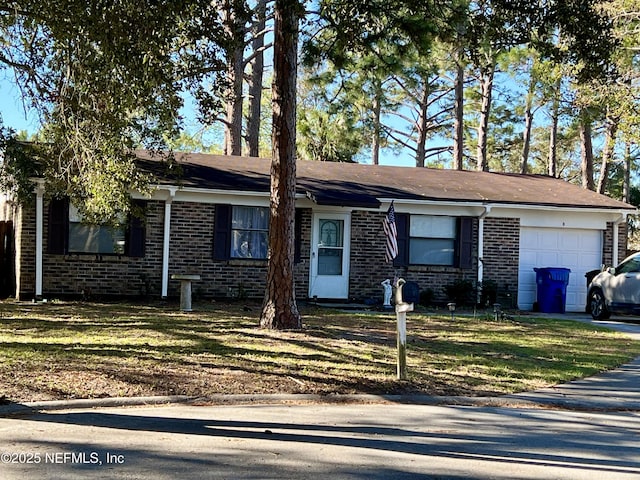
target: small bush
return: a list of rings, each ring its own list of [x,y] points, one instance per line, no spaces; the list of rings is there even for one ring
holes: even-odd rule
[[[423,306],[430,306],[434,305],[435,301],[435,293],[433,289],[429,288],[420,292],[420,299],[419,304]]]
[[[472,282],[467,280],[457,280],[453,283],[444,287],[448,300],[454,302],[458,305],[469,305],[474,303],[475,290]]]
[[[481,291],[480,298],[480,305],[485,306],[491,306],[497,302],[498,286],[497,282],[490,279],[486,279],[481,283],[480,290]]]

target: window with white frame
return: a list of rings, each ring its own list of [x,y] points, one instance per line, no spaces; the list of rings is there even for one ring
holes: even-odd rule
[[[434,265],[453,266],[455,262],[455,253],[457,230],[456,217],[423,215],[410,215],[409,230],[409,263],[415,265]]]
[[[231,231],[231,258],[267,259],[268,249],[269,213],[268,208],[262,207],[232,206]]]
[[[104,225],[98,225],[88,224],[83,222],[83,217],[74,205],[69,204],[69,224],[68,253],[75,253],[107,254],[123,255],[125,252],[125,247],[126,239],[125,234],[124,219],[120,225],[115,227]]]

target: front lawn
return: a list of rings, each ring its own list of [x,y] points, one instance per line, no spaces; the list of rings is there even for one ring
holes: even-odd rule
[[[640,355],[640,344],[622,335],[581,323],[524,316],[498,321],[484,315],[476,318],[410,313],[407,321],[408,381],[396,381],[396,314],[358,314],[304,307],[304,331],[274,332],[257,328],[260,305],[222,304],[197,304],[195,313],[179,313],[176,304],[100,303],[51,302],[42,305],[6,301],[0,303],[0,396],[10,401],[160,395],[206,396],[221,393],[411,393],[483,396],[531,390],[590,375],[611,368]]]

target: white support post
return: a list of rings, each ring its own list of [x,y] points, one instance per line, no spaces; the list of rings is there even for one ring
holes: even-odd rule
[[[43,221],[44,223],[43,206],[44,184],[43,180],[39,179],[36,184],[36,230],[35,281],[35,298],[38,299],[42,298],[43,288]]]
[[[171,218],[171,210],[172,202],[175,196],[176,190],[171,188],[169,191],[169,196],[165,201],[165,203],[163,237],[162,269],[162,279],[161,294],[162,298],[166,298],[168,295],[169,271],[170,234]]]
[[[491,206],[485,206],[484,211],[478,218],[478,256],[477,277],[477,281],[478,287],[482,284],[484,277],[484,262],[483,258],[484,242],[484,223],[485,217],[489,214],[491,210]],[[479,304],[481,292],[479,288],[477,288],[477,292],[478,296],[477,301]]]
[[[414,309],[414,303],[402,303],[400,304],[396,304],[395,311],[396,309],[397,325],[397,380],[406,380],[407,376],[406,351],[406,313]]]
[[[613,266],[617,266],[619,262],[618,244],[619,240],[619,226],[618,222],[614,222],[613,226],[612,255],[612,262]]]

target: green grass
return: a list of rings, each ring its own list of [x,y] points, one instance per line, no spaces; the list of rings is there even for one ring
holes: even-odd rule
[[[587,376],[609,369],[640,355],[640,344],[622,335],[582,323],[522,316],[496,322],[490,315],[479,318],[411,313],[407,320],[408,381],[396,381],[396,322],[394,314],[349,314],[333,310],[303,309],[305,330],[278,332],[258,329],[259,305],[246,312],[239,304],[198,304],[196,313],[179,313],[175,304],[64,303],[30,304],[0,301],[0,395],[13,401],[114,396],[179,394],[204,396],[220,393],[416,393],[454,395],[493,395],[535,389]]]

